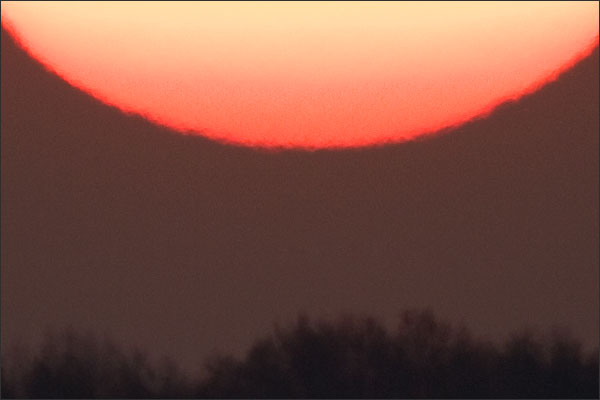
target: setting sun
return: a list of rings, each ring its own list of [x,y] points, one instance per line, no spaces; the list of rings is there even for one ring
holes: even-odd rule
[[[106,103],[185,133],[246,145],[313,148],[358,146],[402,141],[466,121],[487,112],[500,103],[532,91],[588,53],[598,43],[598,2],[147,2],[8,2],[2,2],[2,23],[36,59],[70,83]]]

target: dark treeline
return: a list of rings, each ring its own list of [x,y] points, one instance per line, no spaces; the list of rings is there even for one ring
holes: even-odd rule
[[[316,322],[302,316],[294,325],[284,329],[276,328],[272,334],[256,342],[242,360],[224,356],[206,362],[206,371],[201,377],[189,378],[169,360],[155,366],[140,352],[126,352],[107,341],[101,341],[89,335],[67,333],[47,337],[38,353],[30,357],[23,354],[12,354],[7,364],[4,356],[2,366],[2,398],[340,398],[598,398],[598,350],[585,355],[579,343],[567,335],[554,334],[541,339],[531,334],[516,335],[501,345],[476,339],[465,329],[457,329],[436,320],[430,312],[404,312],[397,330],[390,332],[373,319],[344,318],[334,322]]]

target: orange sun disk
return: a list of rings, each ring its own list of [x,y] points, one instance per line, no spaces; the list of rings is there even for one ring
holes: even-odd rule
[[[187,134],[197,134],[218,140],[253,146],[317,148],[330,147],[351,147],[402,141],[463,122],[486,113],[501,102],[519,97],[549,80],[587,54],[598,44],[598,2],[207,2],[2,2],[2,23],[31,55],[71,84],[106,103]]]

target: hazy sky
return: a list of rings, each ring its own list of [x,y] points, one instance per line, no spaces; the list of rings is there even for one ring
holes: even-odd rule
[[[2,346],[39,337],[47,327],[71,326],[112,335],[117,342],[172,356],[188,368],[213,351],[240,352],[277,322],[293,320],[301,310],[313,316],[335,316],[342,312],[374,315],[394,326],[399,311],[409,307],[431,307],[441,318],[465,323],[477,333],[498,339],[520,327],[564,325],[589,346],[598,345],[598,51],[552,84],[529,97],[500,108],[496,113],[441,136],[400,145],[341,151],[298,151],[268,152],[217,144],[199,137],[181,136],[102,104],[65,83],[32,60],[2,30],[1,77]]]

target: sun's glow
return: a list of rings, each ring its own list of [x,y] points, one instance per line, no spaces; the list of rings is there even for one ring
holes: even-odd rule
[[[598,44],[598,2],[139,2],[2,2],[2,24],[16,37],[29,53],[71,84],[124,111],[138,113],[154,121],[186,133],[200,134],[215,139],[250,145],[296,147],[347,147],[405,140],[474,118],[501,102],[522,95],[550,79]]]

